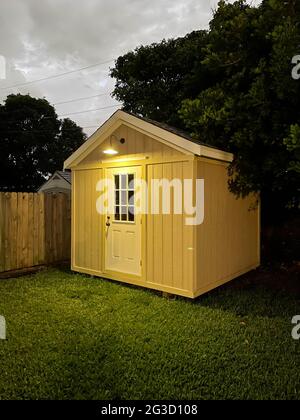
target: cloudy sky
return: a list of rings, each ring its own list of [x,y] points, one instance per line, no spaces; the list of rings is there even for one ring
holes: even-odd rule
[[[109,67],[113,67],[113,60],[139,45],[157,42],[164,38],[183,36],[189,32],[207,27],[218,0],[85,0],[0,0],[0,55],[6,58],[6,78],[2,79],[0,70],[0,102],[10,93],[29,93],[36,97],[44,97],[55,105],[58,115],[72,118],[89,134],[117,109],[117,103],[110,95],[114,86],[114,81],[108,77]],[[88,69],[31,84],[27,82],[79,69],[87,66]],[[260,0],[249,0],[253,5],[258,4]],[[81,98],[89,98],[79,101],[72,101]]]

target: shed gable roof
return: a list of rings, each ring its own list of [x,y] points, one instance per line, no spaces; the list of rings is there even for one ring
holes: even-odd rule
[[[97,130],[90,136],[88,140],[67,159],[64,164],[64,169],[70,169],[77,165],[97,147],[115,130],[120,126],[124,124],[145,134],[158,141],[162,142],[170,147],[181,151],[187,154],[191,154],[229,162],[233,160],[232,154],[207,145],[192,138],[187,134],[165,124],[154,121],[119,110],[118,110]]]
[[[149,123],[160,128],[176,135],[194,143],[200,145],[208,147],[216,150],[220,150],[217,147],[211,146],[206,143],[202,142],[199,140],[192,137],[186,132],[162,122],[160,122],[147,118],[140,116],[127,112],[130,115],[132,115],[137,118],[141,120]]]

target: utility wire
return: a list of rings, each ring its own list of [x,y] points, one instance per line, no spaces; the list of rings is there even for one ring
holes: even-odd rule
[[[40,129],[35,129],[13,130],[7,129],[9,130],[0,130],[0,133],[14,133],[12,134],[19,133],[48,133],[53,132],[53,130],[47,129],[44,130]],[[85,127],[78,126],[79,128],[84,129],[95,128],[99,128],[99,125],[94,125],[92,126],[83,126]],[[74,131],[74,128],[64,128],[60,131]],[[76,127],[75,128],[76,130]]]
[[[111,94],[111,92],[108,92],[104,93],[96,95],[86,97],[82,97],[77,99],[74,99],[62,102],[53,103],[52,105],[56,106],[59,105],[71,103],[81,101],[98,97],[106,96]]]
[[[49,80],[65,76],[74,73],[89,69],[95,67],[113,62],[115,60],[109,60],[102,62],[91,65],[77,69],[58,74],[30,81],[9,86],[3,87],[0,88],[0,90],[4,90],[25,86],[32,84]]]
[[[61,117],[75,115],[85,113],[94,112],[99,110],[103,110],[113,108],[122,106],[120,105],[122,104],[118,104],[114,105],[100,108],[91,109],[84,111],[75,112],[62,114],[58,115],[58,117]]]
[[[63,117],[67,117],[71,115],[75,115],[92,112],[104,110],[113,108],[117,107],[121,107],[121,104],[116,104],[114,105],[103,107],[81,111],[69,113],[65,113],[63,114],[57,115],[58,118]],[[17,123],[20,121],[16,119],[13,120],[7,120],[1,121],[0,119],[0,123],[4,124],[9,123]],[[41,119],[43,120],[55,118],[52,116],[46,116]],[[18,110],[13,110],[16,112],[18,112]],[[9,113],[7,112],[6,112],[7,114]]]

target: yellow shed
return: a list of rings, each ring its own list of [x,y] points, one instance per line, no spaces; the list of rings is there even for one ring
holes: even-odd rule
[[[79,272],[193,298],[209,291],[259,266],[260,262],[260,211],[257,197],[252,195],[244,199],[237,199],[229,192],[227,168],[233,158],[232,154],[208,146],[196,141],[187,135],[166,125],[118,110],[65,162],[65,169],[72,169],[72,270]]]

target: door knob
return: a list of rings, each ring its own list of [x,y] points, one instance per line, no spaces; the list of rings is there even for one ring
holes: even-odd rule
[[[107,216],[106,226],[109,227],[110,225],[110,216]]]

